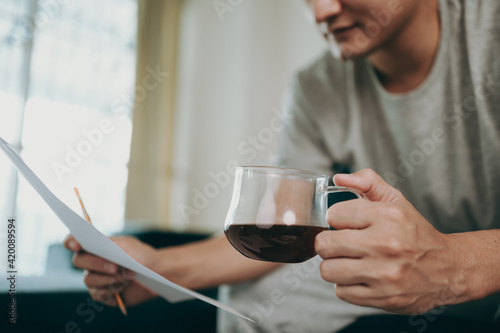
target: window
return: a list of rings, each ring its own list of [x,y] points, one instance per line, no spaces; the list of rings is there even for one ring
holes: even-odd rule
[[[0,135],[18,149],[26,162],[54,193],[77,212],[81,212],[72,187],[78,187],[93,223],[98,229],[107,234],[119,231],[123,228],[124,203],[132,125],[130,117],[134,89],[136,54],[137,0],[77,1],[61,0],[31,1],[3,0],[0,12]],[[18,273],[22,275],[44,275],[47,250],[50,243],[60,242],[68,231],[33,189],[14,171],[5,157],[0,155],[0,207],[2,219],[15,217],[18,229],[17,259]],[[6,230],[0,230],[1,243],[4,243]]]

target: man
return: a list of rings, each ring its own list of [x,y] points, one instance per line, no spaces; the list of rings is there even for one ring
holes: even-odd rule
[[[333,179],[337,185],[354,187],[365,193],[368,199],[353,200],[336,204],[328,211],[328,223],[337,230],[323,232],[317,236],[315,247],[322,260],[316,258],[302,264],[289,266],[249,260],[238,254],[223,237],[194,244],[155,250],[131,238],[116,238],[116,242],[140,262],[173,281],[190,288],[199,288],[228,283],[242,282],[230,288],[228,297],[232,306],[255,319],[256,327],[229,317],[223,331],[308,332],[331,332],[339,330],[361,316],[388,312],[412,315],[430,311],[422,320],[409,317],[409,325],[422,332],[441,314],[485,322],[500,321],[500,283],[500,172],[500,64],[498,52],[500,5],[494,0],[473,1],[443,0],[316,0],[311,2],[317,22],[323,26],[326,39],[332,41],[333,52],[325,54],[297,75],[286,108],[294,116],[284,132],[276,161],[277,165],[326,173],[362,170],[351,174],[339,174]],[[64,244],[75,253],[74,264],[87,270],[85,280],[93,299],[116,305],[107,287],[119,280],[112,276],[119,269],[115,265],[83,252],[71,236]],[[128,305],[135,304],[155,296],[132,279],[122,293]],[[337,50],[343,60],[334,59]]]

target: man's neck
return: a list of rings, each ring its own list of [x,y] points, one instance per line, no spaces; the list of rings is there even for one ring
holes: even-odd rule
[[[409,23],[389,42],[368,56],[369,60],[375,68],[378,77],[381,83],[387,91],[394,93],[403,93],[408,92],[418,87],[428,76],[432,68],[439,44],[440,34],[439,10],[437,1],[426,1],[419,7],[419,11]]]

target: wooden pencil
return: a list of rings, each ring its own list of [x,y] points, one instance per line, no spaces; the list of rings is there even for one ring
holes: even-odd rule
[[[118,306],[123,314],[123,315],[127,316],[127,311],[124,303],[120,294],[119,293],[115,293],[114,295],[117,302]],[[78,190],[75,186],[74,189],[82,209],[85,219],[91,224],[92,224],[89,216],[86,210]]]

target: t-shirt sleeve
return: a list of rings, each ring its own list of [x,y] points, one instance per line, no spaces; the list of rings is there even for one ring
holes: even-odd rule
[[[315,117],[315,110],[302,89],[300,80],[298,74],[292,82],[291,87],[285,97],[284,102],[284,111],[283,116],[284,122],[284,126],[279,136],[279,141],[272,159],[273,164],[278,166],[318,172],[332,174],[332,161],[325,146],[325,143]]]

